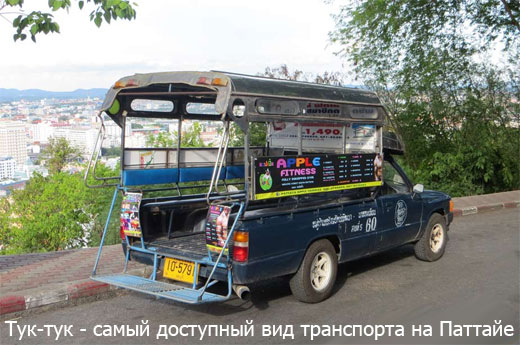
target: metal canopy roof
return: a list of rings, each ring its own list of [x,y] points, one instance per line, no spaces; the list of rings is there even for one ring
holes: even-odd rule
[[[355,103],[361,103],[373,105],[382,105],[375,93],[367,90],[296,81],[292,81],[224,72],[210,71],[212,72],[169,72],[138,74],[121,78],[118,83],[125,84],[131,81],[133,85],[120,88],[110,88],[101,109],[103,111],[108,109],[119,92],[137,88],[141,89],[156,84],[175,84],[180,83],[200,87],[205,87],[217,91],[221,96],[240,95],[257,95],[298,99],[309,99],[320,100],[324,102]],[[200,77],[228,79],[228,86],[201,85],[197,83]]]
[[[132,116],[132,109],[124,109],[129,106],[129,102],[122,102],[122,106],[118,113],[110,114],[108,110],[117,98],[121,99],[148,98],[170,100],[180,97],[203,95],[213,95],[217,114],[226,114],[230,101],[236,98],[270,98],[292,100],[302,102],[312,102],[316,104],[327,104],[373,106],[384,109],[376,93],[367,90],[296,81],[283,80],[225,72],[212,71],[208,72],[183,71],[179,72],[168,72],[137,74],[121,78],[108,91],[100,111],[105,111],[120,127],[126,110]],[[160,118],[179,117],[179,113],[161,113]],[[307,120],[320,120],[319,116],[307,117]],[[201,84],[201,78],[208,82]],[[144,118],[152,115],[141,114]],[[215,80],[219,80],[219,83],[211,83]],[[334,119],[325,117],[325,121]],[[256,114],[259,121],[261,114]],[[153,114],[154,117],[160,114]]]
[[[255,95],[269,97],[281,97],[295,99],[307,99],[320,100],[324,102],[333,102],[360,104],[381,105],[378,97],[374,92],[362,89],[351,88],[306,82],[285,80],[256,76],[245,75],[226,72],[218,72],[226,75],[231,80],[232,88],[232,95]]]

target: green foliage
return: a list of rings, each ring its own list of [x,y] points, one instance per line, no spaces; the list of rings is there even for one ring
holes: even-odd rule
[[[52,14],[44,11],[33,11],[27,14],[20,12],[24,4],[24,0],[8,0],[0,2],[0,15],[2,15],[2,10],[13,8],[22,14],[13,19],[13,27],[17,30],[13,37],[15,41],[20,40],[25,40],[29,34],[31,38],[36,43],[36,35],[42,33],[46,34],[54,32],[59,33],[60,29],[59,24],[55,22]],[[97,27],[100,27],[103,21],[110,24],[111,20],[123,19],[130,20],[135,19],[136,13],[134,8],[138,4],[125,0],[80,0],[76,2],[80,10],[84,8],[85,3],[90,3],[94,5],[94,8],[89,15],[91,21],[93,21]],[[48,6],[50,11],[55,12],[60,10],[64,10],[68,11],[72,4],[71,0],[48,0]]]
[[[30,179],[24,190],[14,190],[10,197],[0,200],[0,254],[11,254],[60,250],[99,245],[112,198],[114,189],[108,188],[89,189],[84,185],[82,174],[70,174],[62,172],[58,172],[46,177],[36,175]],[[119,193],[109,225],[105,244],[114,244],[120,242],[119,231],[119,208],[121,204],[121,197]],[[118,173],[99,163],[96,172],[98,176],[103,177],[113,176]],[[94,180],[91,176],[89,183],[94,184]]]
[[[88,246],[98,246],[101,242],[102,235],[112,200],[115,186],[103,188],[88,189],[89,197],[91,203],[90,208],[90,213],[93,220],[89,229]],[[114,209],[110,219],[105,242],[106,245],[121,243],[120,232],[120,209],[122,201],[122,195],[119,191],[114,205]],[[119,165],[113,170],[99,163],[96,169],[96,176],[101,177],[108,177],[119,176]],[[89,174],[89,184],[92,185],[99,183]]]
[[[488,0],[482,1],[466,0],[459,2],[444,0],[436,1],[368,0],[363,2],[351,1],[336,17],[336,29],[330,37],[343,47],[342,53],[353,65],[366,84],[378,92],[405,143],[407,154],[403,162],[413,178],[431,188],[447,191],[454,196],[495,192],[519,188],[519,134],[520,107],[517,101],[520,97],[518,81],[520,77],[520,49],[518,20],[520,12],[518,2]],[[505,47],[502,54],[508,61],[497,66],[490,63],[490,57],[498,46]]]
[[[168,132],[160,132],[156,134],[149,134],[146,138],[146,143],[147,147],[154,148],[171,148],[177,146],[177,131],[174,131],[173,135]],[[201,124],[197,121],[193,121],[192,126],[187,130],[183,132],[181,138],[181,147],[206,147],[200,136],[202,129]]]
[[[84,228],[90,224],[92,220],[89,213],[88,193],[82,185],[81,179],[74,175],[60,172],[46,177],[36,175],[28,182],[24,190],[14,190],[12,194],[12,204],[9,211],[11,220],[8,231],[1,237],[8,237],[6,253],[51,251],[83,247],[87,242]]]
[[[146,138],[146,146],[152,148],[168,148],[175,147],[175,141],[173,137],[167,132],[160,132],[156,134],[149,134]]]
[[[199,122],[198,121],[194,121],[191,128],[190,129],[183,132],[181,138],[181,147],[205,147],[205,145],[200,136],[202,129]]]
[[[48,168],[50,174],[58,173],[62,171],[66,164],[73,161],[77,159],[81,156],[81,150],[69,144],[69,143],[65,138],[61,137],[50,137],[48,146],[42,151],[42,156],[44,161],[44,165]]]
[[[0,201],[0,254],[4,254],[7,250],[12,236],[11,215],[11,202],[9,198],[2,198]]]
[[[250,123],[249,132],[250,137],[249,141],[251,146],[265,146],[266,142],[267,127],[266,123],[252,122],[254,123]],[[244,145],[245,133],[233,122],[230,128],[230,146],[235,147],[243,147]]]
[[[285,64],[281,64],[280,66],[274,67],[266,67],[264,71],[261,75],[266,77],[287,80],[301,81],[314,82],[314,83],[332,85],[341,86],[344,82],[344,77],[342,73],[338,72],[332,72],[326,71],[321,74],[306,73],[300,70],[292,70]]]

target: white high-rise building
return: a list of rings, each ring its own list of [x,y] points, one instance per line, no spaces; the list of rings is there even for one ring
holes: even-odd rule
[[[16,163],[21,167],[27,159],[27,138],[25,125],[17,122],[2,122],[0,124],[0,157],[11,157],[15,159]]]
[[[84,154],[90,154],[94,147],[96,139],[97,139],[98,129],[94,129],[90,128],[86,129],[80,128],[61,128],[59,129],[55,129],[54,134],[55,137],[63,137],[73,146],[80,148]]]
[[[16,160],[11,157],[3,157],[1,158],[0,159],[0,180],[8,179],[12,179],[14,176],[16,168]]]
[[[33,137],[33,141],[39,142],[44,144],[48,143],[48,139],[54,135],[54,128],[50,123],[40,122],[42,123],[34,124],[32,125]]]

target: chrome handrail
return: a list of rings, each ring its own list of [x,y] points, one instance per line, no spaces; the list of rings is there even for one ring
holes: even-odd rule
[[[114,180],[119,180],[121,176],[105,177],[100,177],[96,176],[96,169],[102,146],[105,135],[106,128],[105,127],[101,111],[98,115],[99,119],[100,117],[101,124],[95,144],[84,175],[84,181],[85,185],[89,188],[98,188],[116,186],[119,184],[117,183],[107,183],[107,181]],[[92,174],[93,178],[98,181],[102,181],[102,184],[98,185],[88,185],[88,176],[93,165]],[[94,159],[94,165],[91,164]]]

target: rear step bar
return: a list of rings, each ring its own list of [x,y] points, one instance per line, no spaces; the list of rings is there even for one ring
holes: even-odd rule
[[[125,274],[115,274],[103,276],[92,277],[93,280],[105,283],[119,287],[164,298],[190,304],[198,304],[214,302],[219,302],[228,300],[231,296],[225,296],[203,291],[197,290],[174,284],[161,282],[137,276]]]
[[[229,243],[233,236],[236,225],[244,210],[244,201],[237,203],[233,203],[231,207],[239,205],[239,209],[235,218],[224,245],[215,262],[211,253],[208,249],[208,256],[200,260],[189,260],[195,262],[195,277],[198,277],[197,267],[201,264],[213,267],[203,287],[197,288],[195,280],[191,288],[182,285],[157,281],[156,277],[162,258],[171,256],[159,252],[154,248],[146,248],[141,237],[141,247],[132,246],[126,237],[127,245],[127,249],[124,269],[122,274],[117,274],[98,276],[96,273],[110,219],[114,206],[117,194],[120,189],[118,185],[115,190],[110,210],[108,215],[97,256],[91,277],[91,279],[119,287],[151,295],[184,303],[193,304],[198,304],[214,302],[221,302],[230,299],[233,291],[232,272],[231,273]],[[154,260],[153,271],[149,278],[126,274],[127,265],[130,257],[131,250],[142,252],[153,255]],[[225,269],[227,274],[228,291],[227,295],[222,295],[209,292],[206,290],[218,282],[218,280],[212,278],[217,268]],[[226,263],[221,261],[226,251]]]

